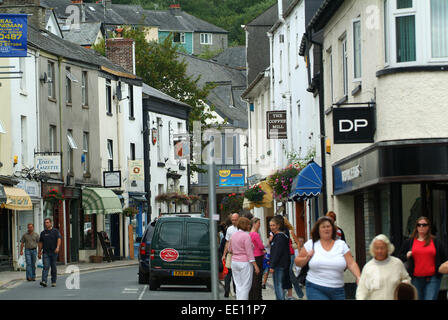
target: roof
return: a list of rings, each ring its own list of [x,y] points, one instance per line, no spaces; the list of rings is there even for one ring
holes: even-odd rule
[[[307,29],[314,29],[314,31],[318,31],[326,25],[333,15],[339,8],[343,4],[344,0],[324,0],[323,2],[311,20],[307,26]]]
[[[195,79],[199,76],[198,85],[202,87],[209,83],[214,83],[216,87],[212,89],[207,97],[208,103],[214,106],[217,113],[222,117],[228,119],[229,123],[237,127],[247,128],[247,104],[241,99],[241,95],[246,87],[246,75],[244,71],[217,63],[213,61],[201,59],[190,55],[179,53],[177,58],[184,61],[187,65],[187,75]]]
[[[217,56],[212,59],[212,61],[214,61],[220,64],[229,66],[235,68],[242,69],[246,69],[246,47],[244,46],[237,46],[235,47],[229,47],[227,48],[221,53]]]
[[[144,83],[143,84],[142,89],[142,93],[145,95],[156,98],[160,100],[168,101],[173,103],[184,107],[190,108],[192,107],[187,104],[182,102],[166,94],[161,91],[154,88]]]
[[[100,70],[127,78],[132,79],[140,79],[136,76],[130,73],[123,68],[115,64],[92,49],[87,49],[75,43],[63,39],[49,32],[42,30],[38,30],[31,25],[28,25],[28,43],[36,48],[43,50],[55,55],[63,57],[70,60],[77,61],[94,66],[99,70]]]
[[[84,46],[85,45],[93,45],[98,37],[98,34],[101,30],[101,22],[93,22],[91,23],[83,23],[79,24],[80,28],[78,29],[71,28],[70,30],[63,30],[62,33],[65,40]]]

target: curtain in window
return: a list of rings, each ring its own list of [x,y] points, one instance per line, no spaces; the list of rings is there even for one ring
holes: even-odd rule
[[[416,61],[416,40],[415,19],[415,15],[409,16],[396,17],[396,27],[397,49],[397,62],[403,62]]]
[[[413,8],[411,7],[413,7],[413,3],[412,2],[413,0],[397,0],[397,9]]]
[[[448,0],[431,0],[431,27],[432,49],[432,57],[435,58],[448,57]]]
[[[354,78],[356,79],[361,78],[362,74],[361,61],[361,21],[357,21],[353,23],[353,29],[354,53]]]

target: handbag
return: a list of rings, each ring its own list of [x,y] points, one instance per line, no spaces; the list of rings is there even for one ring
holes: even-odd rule
[[[298,277],[297,275],[297,279],[300,285],[305,286],[306,281],[306,277],[309,270],[309,260],[306,265],[302,267],[300,271]],[[314,249],[314,241],[313,243],[313,251]]]

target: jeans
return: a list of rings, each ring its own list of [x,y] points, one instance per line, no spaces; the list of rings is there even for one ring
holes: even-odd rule
[[[43,256],[43,262],[42,281],[46,283],[47,283],[48,273],[48,272],[51,266],[51,281],[52,283],[56,283],[57,277],[57,273],[56,264],[58,256],[58,254],[54,253],[44,253]]]
[[[434,275],[435,276],[429,277],[412,277],[411,283],[416,287],[418,294],[419,300],[437,300],[439,291],[441,284],[441,279]]]
[[[273,278],[274,288],[277,301],[278,300],[285,300],[284,288],[285,286],[285,280],[288,270],[285,268],[279,267],[275,267],[277,268],[274,268]]]
[[[25,249],[25,253],[26,271],[26,278],[29,279],[35,279],[36,277],[35,270],[36,272],[36,265],[37,249]]]
[[[310,300],[345,300],[345,291],[344,287],[338,288],[333,288],[317,285],[306,280],[306,291],[307,299]]]
[[[292,284],[295,290],[297,295],[299,298],[303,298],[304,294],[296,277],[293,270],[294,270],[295,265],[294,261],[295,257],[294,255],[291,255],[291,262],[289,270],[289,277]]]

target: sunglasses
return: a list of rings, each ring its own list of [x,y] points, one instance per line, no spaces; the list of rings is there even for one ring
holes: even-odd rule
[[[426,227],[430,225],[426,223],[427,224],[417,224],[417,227]]]

